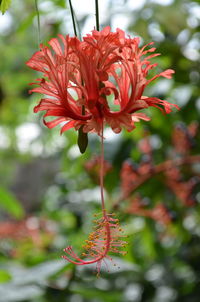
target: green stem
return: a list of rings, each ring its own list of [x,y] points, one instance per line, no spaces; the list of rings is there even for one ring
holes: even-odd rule
[[[99,31],[100,30],[99,21],[99,9],[98,0],[95,0],[95,10],[96,14],[95,12],[96,18],[96,30]]]
[[[38,0],[35,0],[35,8],[37,16],[37,20],[38,32],[38,43],[40,49],[41,37],[40,22],[40,15],[38,5]]]
[[[81,42],[81,33],[80,26],[77,19],[76,15],[74,12],[74,17],[76,24],[78,33],[78,37]]]
[[[70,12],[71,12],[73,27],[74,31],[74,35],[77,36],[76,24],[75,19],[74,12],[71,0],[69,0]]]

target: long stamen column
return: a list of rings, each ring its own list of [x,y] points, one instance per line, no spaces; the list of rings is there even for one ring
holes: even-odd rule
[[[100,219],[96,214],[97,219],[94,220],[95,225],[94,227],[94,231],[89,234],[88,240],[85,241],[85,245],[82,246],[85,251],[81,254],[86,260],[81,259],[73,250],[71,245],[64,249],[64,251],[67,255],[61,256],[68,261],[74,264],[79,265],[85,265],[89,264],[96,263],[97,274],[99,275],[101,267],[102,261],[105,261],[105,259],[113,261],[112,259],[108,254],[109,252],[121,254],[127,254],[120,249],[126,246],[126,241],[122,239],[123,235],[122,234],[122,230],[119,225],[119,220],[114,217],[114,214],[108,214],[105,209],[104,190],[104,147],[103,126],[102,122],[101,141],[101,147],[100,182],[101,199],[102,207],[102,214],[100,214]]]

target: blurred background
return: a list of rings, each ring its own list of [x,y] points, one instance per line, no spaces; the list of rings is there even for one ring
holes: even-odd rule
[[[61,259],[62,250],[71,243],[79,255],[82,250],[82,245],[92,229],[93,214],[100,212],[100,202],[98,182],[98,168],[99,141],[96,135],[89,135],[89,147],[84,155],[80,154],[76,144],[77,134],[72,129],[59,136],[59,127],[49,130],[42,125],[42,115],[33,113],[33,107],[38,103],[40,96],[28,94],[29,84],[37,77],[37,73],[26,67],[25,63],[38,48],[38,37],[37,18],[34,0],[12,1],[8,11],[0,17],[0,213],[0,302],[7,302],[133,302],[200,302],[200,297],[200,152],[200,134],[198,122],[200,115],[200,8],[198,0],[100,0],[100,16],[101,28],[109,24],[114,31],[118,26],[130,35],[141,37],[141,45],[153,41],[161,56],[155,59],[159,64],[158,71],[170,68],[176,70],[172,80],[162,79],[156,81],[145,91],[146,95],[156,96],[177,104],[182,109],[165,116],[155,107],[147,112],[152,118],[150,122],[140,122],[132,133],[123,132],[117,135],[106,129],[105,155],[107,172],[105,180],[106,201],[109,211],[115,211],[128,237],[127,255],[123,257],[113,257],[120,268],[115,269],[108,261],[109,273],[104,266],[100,277],[96,278],[95,267],[76,267]],[[44,43],[59,33],[74,35],[68,3],[64,0],[39,0],[38,5],[41,22],[41,38]],[[94,0],[77,0],[73,2],[81,33],[85,34],[93,29],[95,24]]]

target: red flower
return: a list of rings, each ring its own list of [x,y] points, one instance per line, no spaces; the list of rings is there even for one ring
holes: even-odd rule
[[[108,26],[101,31],[93,30],[91,34],[83,38],[83,41],[79,41],[76,37],[72,37],[59,35],[59,39],[51,39],[49,42],[50,47],[41,45],[41,50],[35,53],[27,63],[28,66],[43,73],[43,79],[37,79],[35,84],[38,86],[30,91],[44,94],[45,96],[34,109],[35,112],[46,110],[44,118],[51,116],[57,118],[52,121],[43,120],[46,126],[52,128],[65,121],[65,123],[61,130],[61,133],[73,127],[77,130],[82,126],[84,132],[94,131],[100,134],[102,124],[106,123],[110,125],[114,132],[119,133],[124,126],[129,132],[135,128],[134,123],[142,119],[147,121],[151,119],[143,113],[137,113],[137,111],[151,106],[156,107],[167,113],[171,112],[171,106],[179,107],[154,97],[143,96],[144,89],[149,83],[160,76],[170,78],[174,71],[170,69],[164,71],[150,79],[147,79],[149,71],[158,64],[150,64],[150,59],[160,54],[147,54],[155,51],[155,48],[144,49],[153,43],[146,44],[143,48],[139,49],[139,38],[126,38],[125,33],[118,28],[113,34]]]

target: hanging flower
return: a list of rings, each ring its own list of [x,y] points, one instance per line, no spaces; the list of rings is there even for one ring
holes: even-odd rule
[[[50,129],[62,123],[61,133],[71,128],[79,131],[79,145],[81,152],[84,152],[87,141],[85,136],[89,132],[96,132],[101,138],[100,183],[101,191],[102,217],[96,221],[97,225],[94,231],[90,235],[84,247],[83,259],[77,256],[69,245],[65,250],[66,254],[63,258],[77,265],[82,265],[96,263],[98,275],[103,261],[104,263],[106,259],[113,260],[109,255],[110,252],[125,254],[119,249],[127,243],[122,239],[121,230],[117,219],[111,214],[107,214],[105,207],[103,189],[104,165],[103,131],[105,123],[109,125],[116,134],[124,128],[131,132],[135,127],[135,123],[141,120],[150,121],[149,117],[139,110],[145,109],[151,106],[159,108],[164,113],[170,113],[175,105],[155,97],[148,97],[143,95],[145,87],[154,80],[159,77],[171,78],[174,71],[170,69],[164,71],[159,74],[149,78],[148,73],[158,65],[149,61],[160,54],[153,53],[156,49],[151,47],[152,43],[147,44],[143,48],[139,48],[139,38],[126,37],[124,32],[118,28],[115,32],[111,32],[110,27],[106,27],[101,31],[93,30],[91,34],[86,35],[81,41],[76,37],[58,35],[58,38],[51,39],[48,46],[40,45],[40,51],[36,52],[27,63],[29,67],[43,73],[42,77],[31,83],[37,86],[29,92],[37,92],[45,95],[34,109],[34,112],[45,111],[44,118],[44,124]],[[47,120],[52,116],[54,120]]]
[[[27,63],[29,67],[42,73],[43,77],[36,80],[37,87],[29,91],[46,95],[34,109],[34,112],[45,111],[44,122],[47,127],[52,128],[61,123],[62,123],[61,133],[73,127],[77,130],[82,127],[84,133],[93,131],[100,135],[101,129],[101,125],[106,123],[111,127],[114,132],[119,133],[123,127],[130,131],[135,128],[135,123],[141,119],[148,121],[151,119],[143,113],[138,111],[152,106],[157,108],[166,113],[170,113],[173,107],[179,108],[177,106],[155,97],[148,97],[143,95],[145,87],[152,81],[161,76],[170,79],[174,71],[170,69],[166,70],[151,78],[147,78],[149,71],[158,65],[156,64],[151,64],[150,59],[159,55],[154,53],[155,48],[148,48],[146,51],[147,46],[151,47],[152,43],[147,44],[143,48],[139,48],[139,38],[127,38],[122,30],[118,29],[114,32],[110,32],[110,27],[106,27],[101,31],[94,30],[80,41],[77,37],[73,37],[58,35],[59,39],[54,38],[49,41],[49,46],[45,46],[41,45],[41,50],[35,53]],[[56,117],[56,119],[49,121],[45,120],[49,117]]]

